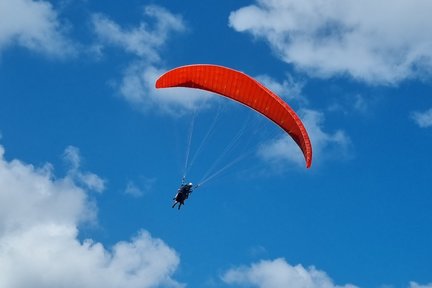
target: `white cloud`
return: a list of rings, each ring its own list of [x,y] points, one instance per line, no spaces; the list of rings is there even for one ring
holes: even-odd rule
[[[143,196],[144,195],[144,191],[137,186],[134,182],[130,181],[127,184],[125,191],[125,194],[130,195],[130,196],[138,198]]]
[[[110,45],[118,47],[124,50],[124,52],[137,56],[137,60],[131,62],[124,72],[121,82],[116,85],[120,95],[130,103],[139,109],[145,111],[155,110],[177,115],[197,108],[200,104],[209,98],[189,89],[169,89],[155,90],[155,82],[158,77],[168,70],[163,67],[160,53],[160,49],[165,45],[169,38],[174,33],[179,33],[185,31],[186,27],[181,17],[171,13],[160,6],[145,6],[144,13],[148,19],[140,23],[135,27],[124,28],[106,16],[99,14],[93,16],[93,23],[95,32],[98,36],[100,44],[95,45],[100,54],[103,46]]]
[[[249,33],[257,38],[265,39],[283,61],[290,63],[312,75],[324,77],[347,74],[356,79],[372,83],[393,84],[408,78],[420,76],[426,72],[430,73],[432,66],[432,39],[428,33],[432,28],[432,19],[429,12],[432,8],[432,1],[425,0],[404,1],[400,0],[389,2],[385,0],[368,0],[359,2],[355,0],[332,0],[328,1],[318,0],[306,1],[284,0],[257,0],[255,5],[246,6],[230,14],[229,23],[236,31]]]
[[[8,162],[3,159],[3,149],[0,145],[0,235],[3,235],[10,230],[23,229],[28,229],[40,223],[47,223],[54,221],[60,225],[67,226],[72,226],[83,221],[94,219],[94,212],[88,204],[86,191],[78,186],[68,177],[60,179],[55,179],[52,172],[52,167],[48,164],[39,168],[14,160]]]
[[[65,28],[59,20],[57,13],[48,1],[18,0],[0,0],[0,51],[11,45],[16,44],[31,50],[51,56],[59,57],[63,57],[75,54],[75,49],[74,45],[65,35]]]
[[[79,224],[96,218],[94,207],[88,199],[87,185],[82,186],[69,174],[63,178],[54,178],[52,166],[48,164],[40,168],[15,160],[8,161],[3,158],[4,149],[0,146],[0,287],[21,288],[32,287],[36,288],[73,287],[91,288],[96,287],[123,287],[127,288],[150,287],[184,287],[171,278],[179,263],[179,256],[160,239],[154,238],[146,231],[141,231],[129,242],[119,242],[110,249],[105,248],[102,243],[95,242],[89,239],[82,242],[77,239]],[[80,162],[73,148],[66,152],[75,163]]]
[[[81,158],[80,153],[78,148],[73,146],[69,146],[65,149],[64,154],[64,158],[68,163],[69,164],[71,169],[74,170],[76,170],[80,168],[81,164]]]
[[[288,287],[295,288],[301,288],[305,287],[312,288],[355,288],[356,286],[350,284],[342,285],[344,286],[335,285],[330,277],[324,272],[312,267],[306,269],[301,265],[292,266],[283,259],[279,257],[278,259],[254,263],[248,267],[244,266],[228,270],[222,277],[222,280],[226,283],[232,285],[243,285],[248,287],[269,288],[284,288]]]
[[[412,119],[422,128],[425,128],[432,127],[432,108],[423,112],[413,112],[411,115]]]
[[[122,81],[119,87],[120,93],[125,99],[140,109],[146,111],[157,108],[157,110],[171,114],[180,115],[186,111],[191,111],[199,108],[205,107],[204,103],[210,99],[211,95],[195,90],[186,88],[164,89],[155,89],[155,83],[158,77],[168,70],[166,69],[161,69],[151,65],[147,65],[143,62],[137,61],[129,66],[124,73]]]
[[[82,172],[80,168],[81,162],[81,158],[79,150],[77,147],[70,146],[65,149],[64,156],[65,160],[67,161],[70,166],[69,172],[68,173],[71,178],[75,179],[86,186],[89,189],[99,192],[103,191],[105,188],[105,181],[99,177],[95,174],[90,172]]]
[[[307,130],[312,144],[313,156],[313,163],[330,158],[346,157],[350,143],[349,137],[341,129],[333,133],[328,133],[323,130],[324,114],[317,111],[306,109],[300,109],[299,115]],[[304,166],[304,159],[300,149],[290,136],[284,134],[283,136],[271,142],[265,143],[259,149],[258,154],[265,160],[279,164],[284,161],[288,161],[299,165]]]
[[[432,288],[432,283],[431,283],[424,285],[419,284],[415,282],[410,282],[410,286],[408,287],[413,288]]]
[[[288,74],[285,79],[281,83],[276,81],[268,75],[260,75],[255,77],[256,81],[257,80],[268,88],[273,92],[279,96],[286,99],[290,99],[298,101],[306,102],[306,99],[302,97],[302,91],[304,84],[303,82],[295,81],[293,77]]]
[[[154,178],[141,177],[138,182],[138,183],[133,182],[135,181],[129,181],[126,186],[125,193],[125,194],[138,198],[143,196],[153,190],[154,186],[156,182],[156,179]]]
[[[151,62],[158,62],[160,58],[158,50],[166,41],[169,35],[173,32],[179,32],[184,31],[185,27],[180,16],[172,14],[162,7],[156,6],[147,6],[144,10],[145,16],[154,19],[154,25],[151,25],[147,22],[142,22],[136,27],[128,28],[124,28],[106,16],[101,14],[97,14],[93,15],[93,21],[94,30],[101,44],[117,46],[125,50],[125,52],[131,53],[141,58]]]

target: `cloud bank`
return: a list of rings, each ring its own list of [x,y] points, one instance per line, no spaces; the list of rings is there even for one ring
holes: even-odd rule
[[[123,287],[127,288],[158,287],[184,287],[171,278],[179,263],[179,258],[176,252],[159,239],[152,237],[147,231],[141,231],[128,242],[120,242],[108,249],[101,244],[90,239],[83,241],[78,240],[79,224],[96,220],[96,205],[89,200],[91,190],[100,190],[102,181],[96,174],[79,172],[79,154],[76,148],[70,147],[64,152],[71,165],[71,170],[64,178],[56,178],[53,174],[53,167],[48,164],[40,168],[17,160],[8,161],[4,157],[4,149],[0,145],[0,287],[19,288],[32,287],[36,288],[73,287]],[[93,175],[91,181],[85,181],[76,175]]]
[[[74,45],[65,35],[66,28],[59,19],[58,14],[53,7],[48,1],[16,0],[0,0],[0,52],[9,46],[13,45],[17,45],[38,53],[54,57],[64,57],[74,55],[76,52]]]
[[[385,0],[368,0],[359,2],[354,0],[332,0],[328,1],[318,0],[307,1],[283,0],[257,0],[255,5],[246,6],[231,13],[229,17],[229,25],[237,31],[252,34],[255,38],[265,40],[280,59],[314,76],[327,77],[338,75],[348,75],[358,80],[376,84],[395,84],[403,80],[415,77],[423,77],[424,73],[430,73],[432,66],[432,39],[428,33],[432,28],[432,19],[429,12],[432,8],[432,2],[424,0],[405,1],[401,0],[389,2]]]

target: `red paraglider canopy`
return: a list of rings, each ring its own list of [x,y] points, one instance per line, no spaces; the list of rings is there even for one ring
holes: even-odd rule
[[[191,65],[175,68],[162,75],[156,82],[156,88],[184,87],[200,89],[216,93],[241,103],[259,112],[271,120],[278,125],[291,136],[298,145],[302,151],[305,159],[307,168],[311,167],[312,157],[312,149],[310,139],[306,130],[300,119],[291,107],[278,96],[263,85],[251,77],[241,72],[221,66],[205,64],[207,65]]]

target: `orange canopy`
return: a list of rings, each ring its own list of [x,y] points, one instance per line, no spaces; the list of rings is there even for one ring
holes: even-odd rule
[[[312,157],[312,149],[310,139],[306,130],[300,119],[291,107],[278,96],[263,85],[251,77],[241,72],[221,66],[213,65],[189,65],[172,69],[161,76],[156,82],[156,88],[180,87],[184,87],[200,89],[216,93],[241,103],[257,111],[274,122],[290,135],[300,148],[303,153],[306,163],[307,168],[311,167]]]

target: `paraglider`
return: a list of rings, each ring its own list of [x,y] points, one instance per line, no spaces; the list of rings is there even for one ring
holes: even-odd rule
[[[295,141],[302,152],[306,163],[306,167],[310,168],[312,161],[312,148],[309,136],[302,122],[292,108],[278,96],[262,84],[256,80],[242,72],[222,66],[206,64],[197,64],[178,67],[171,70],[165,73],[157,79],[155,86],[159,88],[184,87],[205,90],[238,102],[260,113],[264,116],[272,121],[280,127]],[[173,209],[178,204],[178,210],[182,206],[194,188],[200,186],[203,182],[193,187],[192,183],[185,184],[183,181],[174,199]]]
[[[190,194],[193,192],[193,184],[190,182],[186,184],[183,179],[182,183],[180,187],[177,192],[177,193],[173,199],[174,200],[174,204],[172,206],[173,209],[179,203],[178,208],[180,211],[181,206],[184,205],[184,201],[188,199]]]
[[[309,168],[312,162],[312,148],[309,136],[302,122],[293,109],[278,96],[256,80],[249,76],[241,72],[226,67],[206,64],[197,64],[178,67],[171,70],[162,75],[156,82],[156,88],[182,87],[200,89],[215,93],[241,103],[260,113],[272,121],[279,126],[292,137],[302,151],[306,163],[306,167]]]

